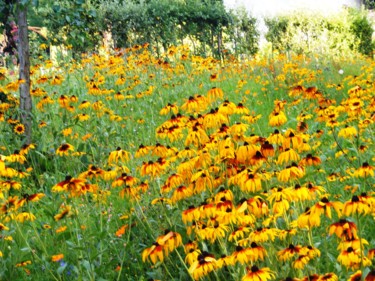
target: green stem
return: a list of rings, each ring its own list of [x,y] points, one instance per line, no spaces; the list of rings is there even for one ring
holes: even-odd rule
[[[363,271],[363,248],[362,237],[362,233],[361,228],[359,214],[357,210],[356,215],[358,230],[358,236],[360,243],[360,260],[361,258],[360,264],[360,268],[362,275],[361,274],[361,279],[362,281],[364,280]]]
[[[23,234],[23,233],[17,221],[15,221],[17,228],[18,232],[20,235],[22,239],[23,239],[27,246],[30,250],[33,255],[38,261],[43,262],[43,259],[39,257],[36,253],[36,251],[33,251],[33,250],[28,242],[28,241]],[[53,272],[48,268],[50,267],[46,267],[49,272],[52,276],[54,280],[61,280],[60,276],[56,277]],[[41,242],[42,247],[48,257],[48,253],[46,251],[45,245]],[[39,238],[40,239],[39,235],[35,235]]]

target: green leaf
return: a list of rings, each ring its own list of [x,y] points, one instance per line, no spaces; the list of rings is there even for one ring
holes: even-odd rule
[[[60,276],[66,268],[68,264],[66,263],[65,263],[57,269],[57,272]]]
[[[89,261],[85,260],[84,259],[81,263],[84,268],[89,272],[92,270],[91,267],[91,265]]]

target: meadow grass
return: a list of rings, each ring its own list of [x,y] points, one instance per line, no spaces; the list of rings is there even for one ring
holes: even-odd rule
[[[156,58],[144,48],[138,47],[109,55],[86,55],[80,62],[70,61],[57,67],[48,60],[32,67],[33,126],[33,144],[24,146],[23,126],[18,122],[18,79],[6,71],[0,87],[1,96],[0,177],[1,280],[311,280],[374,280],[375,276],[372,266],[375,251],[374,230],[374,169],[375,63],[360,57],[355,61],[335,61],[318,57],[278,57],[242,62],[229,59],[221,62],[210,58],[195,57],[183,46],[171,48],[162,59]]]

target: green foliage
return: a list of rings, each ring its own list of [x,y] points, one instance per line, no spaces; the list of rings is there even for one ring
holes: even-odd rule
[[[113,0],[115,1],[102,1],[98,10],[98,21],[103,25],[99,28],[110,30],[116,47],[130,47],[134,45],[148,43],[159,55],[161,46],[165,51],[170,45],[183,44],[190,44],[196,54],[222,56],[222,49],[235,40],[236,51],[254,54],[257,49],[257,39],[258,34],[255,29],[255,20],[246,14],[237,14],[226,11],[222,1],[204,1],[200,0],[172,1],[167,0],[129,1]]]
[[[273,49],[282,52],[291,52],[299,54],[309,54],[322,53],[332,56],[336,56],[344,54],[350,56],[357,52],[367,55],[371,55],[374,46],[371,42],[372,30],[371,26],[364,12],[357,12],[352,9],[345,9],[336,15],[326,16],[300,12],[267,19],[265,21],[268,31],[265,38],[272,44]]]
[[[76,54],[95,50],[102,45],[105,34],[112,35],[114,47],[123,48],[146,44],[159,55],[163,50],[167,50],[171,45],[186,44],[192,47],[195,54],[207,56],[223,57],[223,49],[230,50],[237,54],[255,54],[258,49],[258,33],[255,26],[256,20],[244,12],[227,12],[222,1],[206,0],[188,0],[184,1],[176,0],[150,0],[146,1],[126,0],[76,0],[72,1],[64,0],[53,1],[42,0],[28,2],[30,26],[43,27],[48,30],[47,39],[35,34],[31,34],[31,43],[34,57],[44,56],[44,50],[39,48],[42,43],[48,45],[62,45],[69,46]],[[10,8],[10,5],[3,5],[0,9]],[[4,17],[3,12],[0,17]]]
[[[231,15],[232,21],[229,27],[229,34],[232,39],[234,46],[234,52],[237,54],[241,54],[254,55],[258,52],[259,48],[258,44],[259,38],[259,33],[256,27],[256,18],[252,17],[243,9],[239,9],[235,11],[231,11]]]
[[[375,9],[375,0],[364,0],[363,2],[366,9]]]
[[[358,47],[358,51],[362,54],[368,56],[372,56],[373,52],[375,48],[374,42],[372,42],[372,35],[374,31],[374,30],[369,20],[364,12],[360,12],[362,13],[354,13],[353,20],[351,24],[351,31],[359,42]]]
[[[101,36],[96,17],[97,17],[97,12],[95,4],[95,1],[81,0],[68,1],[64,0],[60,0],[56,1],[40,1],[39,5],[33,7],[33,14],[31,24],[34,23],[39,26],[45,26],[49,32],[48,37],[52,44],[56,45],[63,44],[71,47],[78,52],[83,52],[93,50],[100,40]]]
[[[268,31],[265,36],[268,41],[272,43],[272,47],[277,50],[281,51],[286,48],[285,44],[283,42],[284,35],[287,33],[288,25],[288,19],[285,17],[280,17],[276,18],[267,18],[265,19],[265,23],[268,29]]]

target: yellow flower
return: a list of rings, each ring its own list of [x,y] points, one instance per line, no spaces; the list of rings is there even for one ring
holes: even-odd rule
[[[207,275],[218,267],[217,261],[212,254],[210,254],[206,252],[201,252],[203,253],[199,255],[197,260],[191,265],[188,271],[196,281]]]
[[[58,228],[54,231],[57,233],[61,233],[65,231],[66,231],[67,227],[68,226],[62,226]]]
[[[277,255],[278,259],[284,262],[291,259],[294,255],[299,254],[300,250],[301,250],[301,246],[297,245],[298,246],[294,246],[293,244],[290,244],[289,247],[284,249],[277,252]]]
[[[300,255],[293,263],[293,268],[299,269],[303,269],[308,262],[310,261],[310,257],[306,255]]]
[[[0,231],[7,230],[5,231],[9,230],[9,228],[3,224],[1,222],[0,224]]]
[[[24,134],[25,130],[25,126],[22,124],[17,124],[14,128],[14,132],[19,135],[20,135]]]
[[[108,163],[110,164],[114,163],[118,163],[120,161],[128,161],[130,157],[130,153],[124,150],[123,150],[119,147],[118,146],[116,150],[111,152],[108,158]]]
[[[67,205],[60,208],[62,209],[60,213],[54,216],[55,221],[58,221],[62,219],[71,215],[72,214],[71,210],[71,206]]]
[[[83,113],[82,114],[78,114],[78,115],[74,117],[80,120],[78,121],[84,122],[82,121],[86,121],[90,119],[90,115]]]
[[[348,126],[344,128],[339,131],[338,136],[346,139],[351,139],[356,136],[357,136],[357,132],[356,128],[355,128],[352,126]]]
[[[74,147],[71,145],[67,143],[63,143],[65,144],[60,145],[56,151],[56,154],[60,156],[65,156],[69,155],[69,151],[74,151]]]
[[[278,158],[277,163],[280,164],[286,163],[292,161],[297,161],[301,158],[300,157],[297,152],[294,149],[288,148],[279,154]]]
[[[287,118],[284,112],[280,111],[273,111],[269,116],[269,125],[273,127],[281,126],[287,122]]]
[[[25,221],[33,221],[37,218],[32,214],[27,212],[23,212],[18,214],[16,214],[18,215],[14,218],[18,221],[22,223]]]
[[[374,167],[370,165],[366,162],[364,162],[361,167],[354,171],[354,176],[357,177],[374,177]]]
[[[29,260],[25,260],[27,261],[23,261],[21,262],[16,264],[16,267],[24,267],[30,264],[31,264],[33,263]]]
[[[142,253],[142,258],[143,262],[146,262],[146,260],[152,260],[150,261],[154,264],[156,264],[158,261],[163,262],[164,258],[163,247],[156,242],[154,242],[152,246],[150,248],[146,248]]]
[[[259,269],[256,265],[254,265],[250,268],[247,268],[247,273],[246,275],[242,277],[242,281],[265,281],[270,279],[275,279],[275,273],[272,271],[267,267]]]
[[[354,195],[351,200],[344,203],[343,212],[343,213],[345,216],[349,216],[353,214],[362,214],[366,215],[366,214],[370,213],[371,209],[369,203],[362,199],[362,196],[358,196]]]
[[[58,255],[53,255],[51,258],[52,261],[54,262],[58,262],[64,258],[64,254],[56,254]]]

